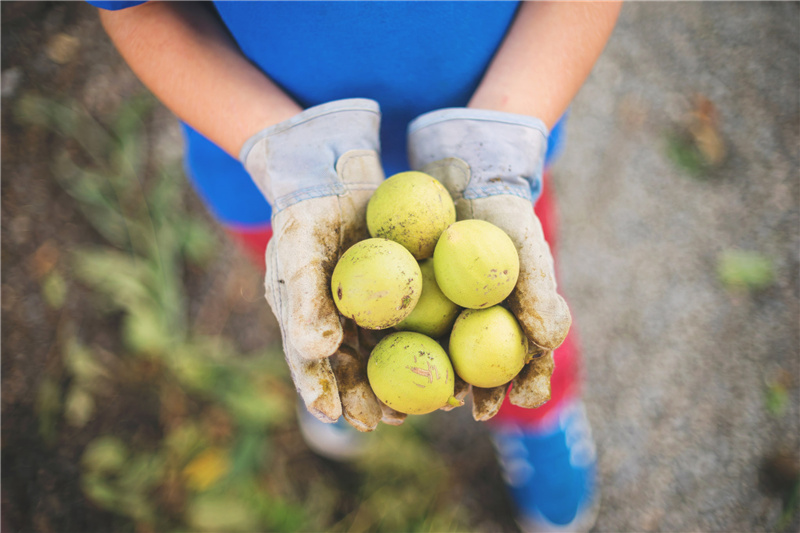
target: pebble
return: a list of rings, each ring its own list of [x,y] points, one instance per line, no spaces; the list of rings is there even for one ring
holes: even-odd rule
[[[48,58],[57,63],[62,65],[68,63],[74,59],[80,47],[80,40],[76,37],[63,33],[57,34],[48,41],[45,51]]]

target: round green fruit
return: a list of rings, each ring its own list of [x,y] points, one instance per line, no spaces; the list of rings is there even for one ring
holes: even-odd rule
[[[461,312],[452,329],[449,345],[450,358],[457,374],[466,382],[478,387],[489,388],[507,383],[518,374],[523,367],[527,356],[528,342],[517,320],[511,312],[499,305],[483,310],[467,309]]]
[[[397,174],[383,181],[370,198],[366,214],[368,229],[371,236],[386,238],[402,244],[419,260],[430,257],[442,232],[456,220],[454,203],[448,192],[441,183],[431,176],[421,172],[410,171]]]
[[[396,411],[408,414],[427,414],[448,404],[461,405],[462,402],[454,397],[455,378],[453,368],[445,350],[434,340],[417,332],[398,332],[389,335],[380,341],[373,350],[368,361],[367,370],[368,379],[371,387],[378,399]]]
[[[429,258],[419,263],[422,276],[422,291],[419,301],[407,318],[394,327],[399,330],[418,332],[433,338],[438,338],[444,335],[449,331],[461,308],[444,295],[437,284],[434,272],[433,259]]]
[[[448,227],[442,234],[435,248],[434,257],[434,267],[436,279],[441,290],[448,298],[460,306],[475,309],[487,308],[500,303],[510,294],[516,284],[519,273],[519,258],[515,245],[503,230],[486,221],[470,219],[457,222]]]
[[[351,318],[361,327],[374,330],[389,328],[401,322],[410,314],[420,297],[422,289],[422,275],[417,261],[403,246],[390,240],[374,238],[358,242],[344,253],[335,267],[331,280],[332,297],[340,312],[346,317]]]

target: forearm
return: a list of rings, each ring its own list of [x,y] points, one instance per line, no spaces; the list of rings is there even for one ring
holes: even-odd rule
[[[587,77],[609,38],[615,24],[621,5],[617,3],[586,3],[525,1],[522,5],[506,38],[469,103],[469,107],[496,110],[538,117],[551,129],[563,114]]]
[[[140,79],[172,112],[237,159],[240,148],[249,137],[266,127],[289,118],[302,110],[295,102],[244,57],[219,23],[204,6],[182,2],[152,2],[117,12],[101,10],[100,15],[104,27],[125,60]]]

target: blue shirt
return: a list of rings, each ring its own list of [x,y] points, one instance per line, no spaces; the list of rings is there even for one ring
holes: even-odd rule
[[[418,115],[440,108],[466,106],[514,18],[519,2],[383,1],[260,2],[242,1],[214,2],[218,14],[245,55],[302,106],[307,107],[342,98],[363,97],[377,100],[381,107],[381,155],[387,176],[407,169],[405,136],[407,124]],[[257,226],[269,222],[271,211],[240,163],[184,123],[186,171],[211,210],[224,223],[242,226]],[[122,8],[139,3],[89,1],[100,8]]]

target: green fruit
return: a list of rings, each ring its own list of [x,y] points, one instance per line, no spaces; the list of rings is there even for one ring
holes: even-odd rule
[[[441,408],[447,404],[462,405],[454,396],[455,377],[452,365],[444,349],[431,338],[416,332],[397,332],[386,337],[377,344],[370,355],[367,367],[368,380],[377,398],[396,411],[408,414],[425,414]]]
[[[351,318],[360,326],[367,329],[383,329],[391,327],[403,321],[413,309],[420,297],[422,286],[422,278],[418,263],[410,253],[401,245],[389,240],[375,238],[362,241],[355,244],[344,253],[335,267],[331,280],[331,287],[334,302],[341,313],[346,317]]]
[[[446,189],[433,177],[421,172],[410,171],[397,174],[387,179],[378,187],[369,200],[366,213],[368,229],[371,236],[386,238],[401,244],[409,250],[417,260],[421,260],[431,256],[441,233],[456,220],[454,203]]]
[[[436,281],[434,272],[433,259],[429,258],[419,263],[422,276],[422,291],[419,301],[407,318],[394,327],[399,330],[418,332],[433,338],[441,337],[449,331],[459,313],[460,308],[443,294]]]
[[[495,306],[490,308],[481,310],[465,309],[458,317],[452,329],[449,346],[450,357],[455,371],[464,381],[478,387],[487,388],[495,387],[509,382],[524,366],[528,349],[528,341],[514,315],[502,306]]]
[[[448,298],[460,306],[474,309],[487,308],[503,301],[512,291],[516,284],[519,273],[519,258],[515,245],[503,230],[486,221],[470,219],[457,222],[448,227],[441,236],[436,246],[434,254],[434,266],[436,279],[441,290]]]

